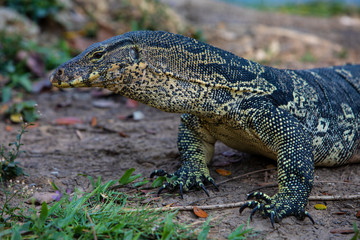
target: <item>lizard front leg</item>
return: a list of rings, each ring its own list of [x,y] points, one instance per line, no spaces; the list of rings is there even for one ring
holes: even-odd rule
[[[181,117],[181,122],[179,126],[178,143],[178,147],[181,159],[181,167],[176,172],[169,174],[163,170],[155,170],[150,177],[156,176],[165,176],[171,179],[168,183],[166,183],[160,188],[159,193],[166,188],[173,190],[179,187],[181,196],[183,195],[183,191],[187,191],[194,186],[203,189],[207,195],[209,195],[203,183],[206,180],[216,186],[213,179],[210,175],[207,165],[213,157],[214,151],[215,138],[211,136],[207,130],[201,126],[200,120],[196,116],[189,114],[183,114]]]
[[[256,199],[245,204],[240,209],[240,213],[248,207],[253,209],[251,216],[257,211],[261,212],[263,216],[270,218],[273,226],[274,221],[279,221],[283,218],[292,215],[300,219],[304,219],[307,216],[313,221],[309,214],[305,210],[312,187],[313,183],[314,162],[313,149],[311,143],[309,134],[297,119],[285,111],[275,107],[270,104],[264,104],[261,109],[254,107],[253,115],[250,120],[249,127],[268,148],[275,152],[277,156],[279,192],[271,197],[261,192],[256,192],[249,195],[247,199],[254,198]]]

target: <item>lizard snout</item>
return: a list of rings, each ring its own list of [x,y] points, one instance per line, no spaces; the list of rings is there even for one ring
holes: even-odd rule
[[[50,82],[53,84],[59,84],[60,86],[61,81],[64,77],[64,70],[63,68],[59,68],[55,70],[50,77]]]

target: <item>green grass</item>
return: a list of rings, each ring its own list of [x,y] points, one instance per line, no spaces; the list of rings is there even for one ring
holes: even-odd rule
[[[130,176],[133,169],[129,169],[119,181],[111,181],[101,184],[100,177],[96,182],[92,181],[95,187],[94,191],[82,193],[78,191],[71,195],[63,193],[61,198],[53,204],[49,205],[43,201],[40,212],[34,206],[25,212],[24,208],[14,210],[14,208],[8,207],[4,210],[0,223],[0,239],[91,239],[95,238],[100,239],[192,239],[196,238],[195,233],[196,229],[190,228],[188,225],[176,222],[176,216],[177,212],[171,211],[166,212],[153,210],[146,205],[141,205],[140,201],[146,197],[140,194],[130,195],[126,193],[113,190],[111,189],[117,184],[128,183],[141,176]],[[206,230],[207,226],[202,226]],[[200,229],[200,234],[204,234]]]
[[[80,192],[76,190],[73,194],[65,193],[59,194],[60,198],[52,204],[42,203],[40,210],[34,206],[27,209],[23,207],[11,207],[8,200],[1,209],[0,224],[0,239],[159,239],[163,240],[176,239],[196,239],[203,240],[207,239],[210,228],[210,218],[201,226],[196,228],[187,223],[180,223],[175,216],[179,213],[175,211],[161,211],[141,202],[148,197],[139,191],[134,191],[134,186],[146,184],[146,180],[139,175],[131,176],[134,169],[130,169],[117,181],[108,181],[102,185],[100,176],[96,182],[90,177],[89,178],[93,185],[94,189],[88,192]],[[239,239],[244,239],[254,233],[252,229],[245,228],[241,225],[227,238],[232,240]],[[114,191],[120,187],[133,189],[131,194],[120,191]],[[51,183],[54,189],[61,192],[55,184]],[[10,191],[5,191],[6,195],[11,195]],[[8,198],[13,199],[15,194]],[[127,186],[131,183],[132,187]],[[132,182],[137,179],[136,183]]]
[[[10,101],[12,97],[12,89],[17,88],[23,89],[28,92],[32,92],[32,81],[40,78],[33,72],[36,71],[40,74],[45,75],[45,72],[53,69],[71,58],[71,51],[64,40],[60,41],[52,46],[43,46],[30,41],[26,41],[20,36],[8,34],[4,32],[0,32],[0,78],[2,81],[0,88],[1,102],[5,103]],[[32,69],[27,66],[26,61],[33,55],[42,60],[39,61],[44,63],[44,67],[40,67],[37,65]],[[21,52],[28,56],[23,60],[19,60],[17,54]]]
[[[264,5],[257,6],[258,9],[265,10],[276,11],[288,14],[298,15],[305,16],[328,17],[343,15],[360,16],[360,7],[348,5],[340,1],[327,1],[315,0],[310,2],[302,3],[290,3],[279,6],[274,7],[269,5]]]
[[[20,150],[20,148],[23,144],[21,142],[23,134],[26,132],[26,128],[32,124],[27,124],[23,125],[16,138],[16,141],[13,142],[8,144],[8,147],[4,147],[6,146],[2,144],[0,146],[0,178],[1,182],[6,181],[7,181],[16,177],[24,174],[23,170],[20,166],[19,168],[18,162],[14,161],[20,156],[20,154],[24,152]]]

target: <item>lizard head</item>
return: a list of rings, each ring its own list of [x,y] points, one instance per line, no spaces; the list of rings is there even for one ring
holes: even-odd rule
[[[137,62],[139,57],[138,50],[131,38],[124,36],[117,36],[101,42],[97,43],[90,46],[83,52],[81,54],[59,66],[52,74],[50,78],[52,85],[60,88],[81,87],[96,87],[111,88],[122,77],[122,73],[124,72],[126,67],[130,66]]]

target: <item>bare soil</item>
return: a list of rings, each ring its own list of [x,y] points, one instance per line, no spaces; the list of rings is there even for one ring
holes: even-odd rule
[[[31,129],[24,135],[23,148],[26,152],[18,160],[28,175],[20,178],[26,185],[37,186],[39,193],[52,191],[48,181],[53,181],[62,189],[88,189],[90,184],[86,178],[77,174],[86,174],[95,177],[101,176],[104,180],[117,179],[129,168],[135,168],[137,173],[149,176],[152,171],[160,168],[173,173],[179,166],[179,156],[176,145],[179,114],[168,114],[141,104],[136,108],[126,107],[126,98],[116,95],[95,97],[94,90],[71,89],[63,91],[54,89],[35,96],[30,94],[28,98],[36,100],[41,118],[38,122],[39,126]],[[299,17],[258,12],[211,1],[192,3],[185,1],[178,1],[173,5],[192,25],[202,28],[209,43],[245,56],[258,53],[261,61],[273,66],[300,68],[314,67],[351,62],[360,62],[359,51],[360,25],[343,26],[340,22],[340,18],[322,19]],[[255,239],[350,239],[351,235],[330,232],[337,229],[352,229],[353,223],[360,225],[360,219],[354,215],[360,210],[360,199],[356,200],[326,201],[310,201],[307,208],[316,222],[315,226],[307,219],[300,221],[292,217],[284,219],[273,228],[269,219],[264,219],[257,213],[248,225],[258,233]],[[157,204],[161,206],[171,204],[183,206],[190,205],[206,205],[231,203],[245,200],[248,193],[256,188],[277,182],[277,170],[269,170],[221,184],[219,192],[208,184],[209,197],[201,191],[191,190],[181,199],[177,193],[165,193]],[[260,156],[253,156],[238,152],[218,143],[215,156],[209,169],[216,182],[220,182],[247,173],[276,166],[275,162]],[[317,168],[315,172],[315,183],[311,196],[338,195],[343,196],[360,194],[360,163],[336,168]],[[241,224],[248,224],[250,210],[245,210],[240,216],[238,208],[207,210],[213,218],[213,226],[208,237],[212,239],[224,239]],[[17,131],[5,131],[6,122],[0,121],[0,143],[14,142]],[[67,126],[55,124],[55,120],[62,117],[79,117],[84,123]],[[191,212],[181,211],[178,216],[180,221],[204,222]],[[138,121],[127,117],[135,111],[142,111],[144,118]],[[221,176],[214,170],[223,168],[232,172],[231,176]],[[271,195],[277,191],[277,187],[267,187],[260,189]],[[305,61],[301,56],[308,53],[312,54],[316,61]],[[315,210],[314,205],[319,203],[325,204],[328,210]],[[93,116],[98,120],[96,128],[90,124]],[[337,51],[346,51],[346,56],[339,56]],[[99,101],[105,101],[105,106],[99,107]],[[265,58],[261,55],[261,51],[265,52]],[[271,50],[273,55],[267,56]],[[355,24],[360,19],[354,19]]]

